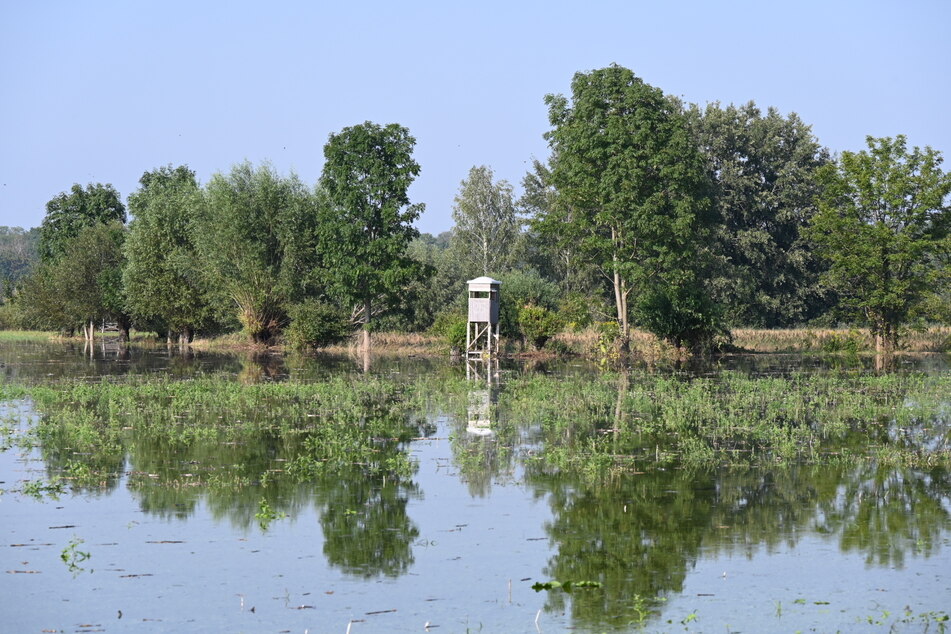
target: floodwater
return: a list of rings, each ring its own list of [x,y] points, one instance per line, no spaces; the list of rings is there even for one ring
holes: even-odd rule
[[[421,433],[405,447],[417,466],[411,477],[392,481],[333,475],[298,485],[280,484],[281,510],[268,522],[258,520],[260,493],[253,484],[243,489],[148,485],[149,468],[167,448],[132,447],[107,483],[52,494],[25,486],[48,478],[54,453],[48,446],[24,447],[9,441],[39,418],[28,398],[0,403],[0,421],[7,429],[0,456],[0,631],[19,632],[558,632],[834,632],[943,632],[951,605],[951,475],[943,470],[888,469],[877,465],[727,469],[710,472],[652,471],[592,484],[531,468],[532,439],[525,433],[523,447],[499,447],[491,431],[508,377],[533,371],[559,375],[597,372],[580,361],[525,366],[504,364],[497,373],[472,369],[468,411],[435,406],[415,414]],[[339,373],[359,374],[364,366],[346,358],[248,358],[160,349],[99,349],[32,343],[0,343],[0,381],[30,384],[136,373],[189,377],[204,373],[230,373],[238,381],[320,381]],[[734,358],[677,371],[710,374],[732,367],[771,375],[797,369],[826,370],[842,361],[782,357]],[[369,371],[394,378],[436,373],[466,375],[466,367],[430,359],[376,360]],[[906,360],[896,371],[949,372],[946,356]],[[221,461],[265,459],[220,446]],[[161,456],[188,471],[193,454]],[[849,372],[873,371],[868,361],[855,361]]]

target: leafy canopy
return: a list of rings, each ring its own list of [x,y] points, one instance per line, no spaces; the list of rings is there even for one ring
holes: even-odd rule
[[[79,184],[74,184],[69,193],[62,192],[46,203],[46,214],[40,228],[39,255],[43,261],[52,261],[61,256],[65,250],[69,241],[78,235],[82,228],[96,224],[106,224],[113,221],[124,223],[126,219],[126,211],[118,193],[111,184],[97,184],[87,184],[84,190]]]
[[[628,336],[628,317],[634,308],[648,326],[659,322],[650,315],[659,302],[641,301],[649,295],[664,294],[671,311],[682,308],[673,301],[684,296],[692,298],[681,319],[665,322],[682,324],[677,331],[655,332],[661,337],[692,344],[703,337],[711,321],[708,315],[696,313],[697,307],[708,305],[695,297],[704,293],[705,241],[714,218],[709,179],[705,164],[677,104],[628,70],[617,65],[573,76],[571,101],[560,95],[546,96],[552,130],[546,134],[552,151],[551,183],[559,191],[559,222],[537,224],[561,244],[576,244],[582,255],[599,268],[611,283],[622,336]]]
[[[407,255],[407,247],[418,234],[413,224],[424,208],[422,204],[410,204],[407,190],[421,169],[411,155],[416,142],[407,129],[397,124],[380,125],[366,122],[332,134],[324,148],[325,162],[319,187],[327,202],[322,206],[318,250],[322,263],[321,271],[329,293],[344,303],[352,305],[357,319],[367,328],[374,314],[391,305],[399,295],[400,290],[423,273],[419,264]]]
[[[951,252],[949,241],[951,176],[941,171],[942,156],[930,147],[907,149],[906,137],[900,135],[894,138],[867,137],[868,149],[857,153],[843,152],[837,164],[828,166],[823,172],[825,190],[810,229],[810,235],[830,266],[825,281],[840,292],[846,305],[864,317],[877,337],[879,349],[897,347],[900,326],[906,323],[917,307],[936,290],[933,285],[941,273],[941,264]]]

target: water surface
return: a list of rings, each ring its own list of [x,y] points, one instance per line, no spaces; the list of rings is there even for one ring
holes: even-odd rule
[[[600,480],[551,471],[536,460],[540,441],[530,412],[507,410],[506,382],[533,372],[554,376],[597,376],[597,369],[579,361],[503,365],[496,371],[467,368],[429,359],[378,359],[370,372],[398,381],[440,376],[432,385],[455,385],[445,399],[436,394],[410,416],[415,438],[401,446],[416,467],[406,478],[335,472],[300,484],[277,476],[299,447],[280,435],[241,445],[201,439],[187,445],[142,442],[105,455],[102,480],[65,485],[61,494],[41,489],[68,465],[82,461],[52,439],[28,448],[17,442],[42,414],[27,397],[0,404],[5,433],[0,448],[0,629],[13,632],[76,631],[419,632],[439,632],[764,631],[939,631],[951,598],[951,477],[945,470],[886,466],[871,462],[816,466],[779,465],[774,468],[651,469]],[[225,373],[243,386],[272,381],[324,381],[341,374],[360,376],[363,364],[332,357],[247,357],[158,349],[106,350],[42,344],[1,344],[3,382],[31,385],[146,374],[191,378]],[[677,377],[716,376],[726,368],[768,377],[795,372],[875,372],[872,361],[769,356],[720,359],[716,365],[655,369]],[[213,487],[208,473],[233,466],[241,473],[275,473],[274,481]],[[909,358],[892,372],[948,372],[945,357]],[[519,429],[516,439],[493,432],[503,424]],[[275,517],[261,521],[264,492]]]

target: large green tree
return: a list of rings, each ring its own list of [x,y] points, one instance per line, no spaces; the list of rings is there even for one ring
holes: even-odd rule
[[[858,152],[843,152],[837,163],[824,169],[825,188],[810,230],[811,237],[830,266],[824,280],[839,292],[846,306],[863,316],[875,336],[879,351],[895,350],[899,341],[899,329],[927,297],[940,289],[933,286],[941,277],[940,266],[951,252],[949,241],[951,176],[941,171],[942,156],[930,147],[907,149],[906,137],[900,135],[894,138],[867,138],[868,149]]]
[[[67,241],[55,260],[43,262],[24,284],[18,299],[27,321],[40,327],[65,329],[70,331],[81,326],[87,340],[92,341],[96,325],[105,319],[118,323],[122,339],[128,339],[129,319],[125,310],[125,301],[121,278],[124,260],[122,247],[126,230],[122,223],[114,221],[109,223],[96,223],[82,228],[74,237]]]
[[[371,325],[374,317],[392,306],[405,288],[421,276],[423,268],[406,252],[410,242],[419,235],[413,224],[423,210],[423,204],[410,204],[408,188],[419,173],[419,166],[412,156],[415,140],[406,128],[396,124],[381,125],[365,122],[332,134],[324,148],[325,163],[319,185],[327,198],[327,204],[322,207],[319,254],[323,263],[321,271],[329,293],[353,310],[353,320],[363,326],[365,350],[369,349]]]
[[[197,224],[195,238],[202,262],[212,286],[226,293],[236,308],[236,316],[253,343],[270,343],[286,324],[289,305],[310,276],[310,267],[305,266],[314,250],[306,241],[314,234],[317,218],[315,197],[294,175],[284,179],[266,164],[255,169],[250,163],[244,162],[233,167],[229,175],[215,174],[207,186],[206,210]]]
[[[126,222],[126,211],[118,193],[111,184],[89,184],[84,188],[74,183],[69,193],[62,192],[46,203],[46,214],[40,228],[39,253],[42,261],[51,261],[56,259],[64,252],[69,241],[78,235],[82,228],[95,224],[105,224],[115,221]]]
[[[628,337],[631,315],[653,332],[678,345],[699,345],[714,330],[716,318],[704,284],[707,242],[714,217],[710,183],[705,162],[690,133],[679,106],[658,89],[648,85],[626,68],[612,66],[573,76],[571,100],[558,94],[546,96],[552,130],[546,134],[552,151],[551,183],[560,191],[562,216],[559,223],[541,223],[560,244],[575,244],[587,260],[597,266],[610,283],[622,336]]]
[[[716,199],[721,223],[717,238],[720,267],[713,283],[720,300],[728,307],[732,326],[781,327],[801,323],[817,316],[826,306],[818,281],[821,265],[801,232],[817,209],[815,201],[820,187],[817,175],[819,168],[829,161],[828,152],[820,145],[809,127],[794,113],[785,117],[772,107],[764,114],[753,102],[741,106],[710,104],[703,110],[694,105],[685,112],[715,177]]]
[[[452,249],[463,264],[465,270],[474,277],[481,275],[499,275],[513,264],[517,244],[521,236],[521,222],[516,211],[512,186],[505,180],[495,181],[493,171],[488,166],[474,166],[460,185],[460,189],[455,199],[452,216],[455,223],[453,228]]]
[[[127,262],[123,277],[129,310],[139,322],[155,324],[167,330],[170,341],[174,334],[189,342],[195,330],[212,321],[212,304],[201,269],[195,241],[195,227],[203,212],[204,198],[192,171],[186,166],[173,167],[169,165],[145,172],[140,179],[140,188],[129,197],[129,210],[132,216],[125,248]]]

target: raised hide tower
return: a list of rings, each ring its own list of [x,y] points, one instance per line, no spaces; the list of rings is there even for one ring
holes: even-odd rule
[[[499,298],[500,282],[488,277],[480,277],[468,281],[468,317],[466,355],[470,358],[498,355],[499,350]]]

